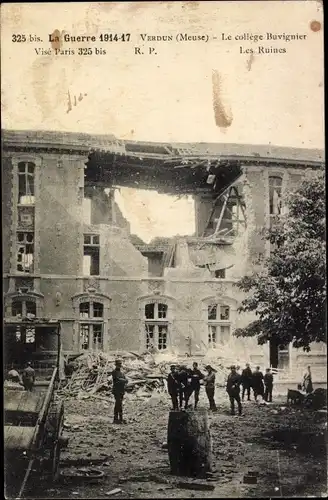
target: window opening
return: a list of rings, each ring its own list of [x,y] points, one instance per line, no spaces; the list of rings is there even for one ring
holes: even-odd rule
[[[231,331],[230,316],[230,307],[225,305],[212,304],[208,306],[208,346],[215,348],[219,344],[223,345],[229,342],[230,338]]]
[[[12,304],[11,308],[12,310],[12,315],[13,317],[22,316],[23,314],[23,305],[21,301],[13,301]]]
[[[99,350],[103,349],[103,340],[104,324],[103,320],[104,310],[104,305],[99,302],[88,301],[79,303],[79,317],[81,321],[79,326],[80,330],[80,346],[82,350]]]
[[[281,198],[282,192],[282,178],[280,177],[270,176],[269,179],[269,210],[270,216],[273,215],[277,215],[281,213],[281,206],[282,202]]]
[[[163,303],[147,303],[144,308],[145,326],[145,339],[146,349],[150,350],[153,348],[160,350],[166,350],[168,347],[168,322],[167,318],[168,312],[168,306]]]
[[[28,273],[33,273],[34,251],[34,234],[31,232],[17,232],[17,271]]]
[[[24,205],[33,205],[35,202],[34,184],[35,172],[35,167],[34,163],[30,162],[20,162],[18,165],[18,203]]]
[[[84,245],[83,268],[83,272],[84,276],[99,275],[100,271],[100,240],[99,235],[84,235]]]
[[[221,270],[216,270],[215,273],[215,278],[220,279],[225,279],[226,277],[226,269],[219,269]]]

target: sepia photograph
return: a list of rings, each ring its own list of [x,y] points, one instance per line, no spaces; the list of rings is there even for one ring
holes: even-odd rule
[[[325,176],[323,3],[317,0],[234,1],[154,1],[25,3],[1,3],[1,91],[4,455],[4,495],[6,499],[272,498],[327,497],[326,181]]]

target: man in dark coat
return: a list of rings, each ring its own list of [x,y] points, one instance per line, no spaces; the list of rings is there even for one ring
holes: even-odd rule
[[[122,367],[122,361],[116,359],[115,364],[115,368],[112,372],[113,382],[113,387],[112,391],[115,399],[114,414],[114,418],[113,423],[117,423],[121,424],[126,422],[123,419],[123,400],[127,383],[127,379],[121,369]]]
[[[179,383],[176,377],[177,377],[177,373],[175,365],[171,365],[171,371],[168,376],[167,381],[168,392],[169,392],[172,402],[173,410],[177,410],[179,409],[178,400],[179,387]]]
[[[186,366],[182,365],[183,366],[180,366],[177,374],[177,378],[179,385],[178,393],[179,395],[179,408],[181,409],[183,405],[183,401],[185,404],[185,408],[186,410],[188,405],[189,393],[188,374],[188,370]]]
[[[204,378],[205,391],[210,405],[210,410],[215,411],[217,411],[217,409],[214,397],[215,391],[215,370],[209,365],[208,365],[204,368],[206,369],[208,373],[207,374]]]
[[[32,391],[35,381],[35,372],[31,365],[31,362],[27,362],[25,369],[23,370],[22,377],[22,382],[25,390],[28,391]]]
[[[260,370],[260,366],[257,366],[255,371],[253,372],[252,383],[255,401],[257,401],[257,397],[260,396],[264,396],[263,374]]]
[[[242,406],[240,396],[240,385],[242,381],[242,377],[237,372],[235,366],[231,366],[231,372],[228,377],[226,386],[226,390],[229,396],[231,408],[231,415],[235,415],[235,401],[237,402],[239,415],[242,415]]]
[[[250,367],[249,363],[247,363],[245,369],[243,369],[241,377],[242,377],[242,400],[244,401],[245,392],[247,392],[247,400],[250,401],[250,391],[252,383],[252,371]]]
[[[205,377],[202,373],[198,368],[198,363],[194,361],[192,370],[190,371],[191,381],[188,400],[193,393],[194,393],[194,408],[197,409],[197,406],[199,401],[200,385],[200,381]]]
[[[270,368],[268,368],[267,370],[266,368],[266,373],[264,376],[264,386],[265,384],[264,400],[267,402],[272,402],[273,381],[273,375],[271,372]]]

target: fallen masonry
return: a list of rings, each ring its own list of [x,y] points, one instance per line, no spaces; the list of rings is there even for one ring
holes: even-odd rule
[[[183,357],[172,354],[153,354],[147,353],[143,355],[125,352],[114,354],[99,352],[83,354],[69,364],[69,376],[62,382],[58,392],[59,397],[66,398],[76,397],[80,399],[87,399],[91,397],[98,399],[107,399],[111,396],[112,384],[111,372],[114,368],[115,359],[119,358],[123,360],[123,370],[128,379],[128,384],[126,388],[127,397],[134,395],[139,398],[150,398],[153,392],[167,394],[166,380],[171,364],[175,364],[191,366],[194,359],[189,357]],[[210,363],[216,371],[216,382],[218,386],[224,386],[229,372],[229,366],[237,361],[241,365],[245,365],[245,360],[236,360],[232,353],[220,351],[220,355],[213,350],[198,361],[200,370],[205,373],[205,366]]]

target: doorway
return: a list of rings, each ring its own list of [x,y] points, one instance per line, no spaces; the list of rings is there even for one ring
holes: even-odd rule
[[[290,366],[290,348],[289,344],[283,345],[279,345],[274,340],[270,340],[270,364],[273,368],[277,368],[283,370],[288,370]]]

